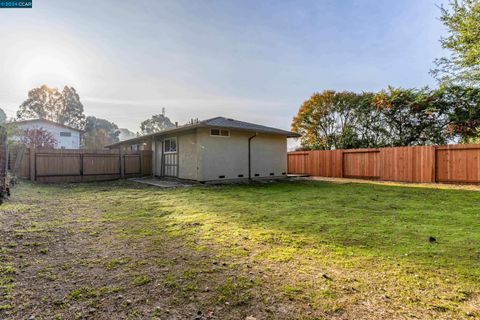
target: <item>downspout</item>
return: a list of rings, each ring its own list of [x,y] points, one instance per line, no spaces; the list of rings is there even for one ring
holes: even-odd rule
[[[257,133],[254,133],[256,134],[250,137],[249,136],[248,143],[248,179],[251,180],[251,140],[257,136]]]

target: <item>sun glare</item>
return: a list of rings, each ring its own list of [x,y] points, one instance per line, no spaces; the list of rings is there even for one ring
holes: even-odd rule
[[[33,85],[43,84],[43,83],[59,87],[75,81],[76,75],[75,65],[72,60],[67,57],[57,53],[44,53],[40,54],[34,55],[25,62],[22,67],[21,74],[23,82]]]

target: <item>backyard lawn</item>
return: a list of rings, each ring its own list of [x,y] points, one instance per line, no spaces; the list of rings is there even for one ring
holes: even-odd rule
[[[480,317],[480,192],[371,184],[304,181],[265,184],[198,187],[166,190],[125,181],[103,183],[51,185],[22,183],[14,188],[12,197],[0,209],[0,319],[95,319],[472,319]]]

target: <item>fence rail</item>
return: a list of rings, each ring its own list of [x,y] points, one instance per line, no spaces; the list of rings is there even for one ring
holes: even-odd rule
[[[29,149],[23,150],[19,148],[15,148],[10,151],[10,156],[9,167],[19,177],[42,182],[72,182],[95,181],[110,180],[122,178],[147,176],[152,174],[152,151],[133,151],[105,150],[43,150]]]
[[[432,183],[436,182],[447,183],[480,183],[480,144],[470,144],[466,145],[430,146],[361,149],[331,150],[322,150],[295,152],[288,153],[288,174],[306,174],[314,176],[331,177],[345,177],[394,181]]]

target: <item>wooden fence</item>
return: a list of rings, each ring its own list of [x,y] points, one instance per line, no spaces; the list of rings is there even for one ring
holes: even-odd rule
[[[9,167],[19,177],[42,182],[76,182],[110,180],[122,178],[137,177],[152,175],[152,151],[127,151],[123,152],[118,150],[49,150],[27,149],[16,148],[11,150]]]
[[[480,183],[480,145],[476,144],[466,145],[431,146],[382,148],[370,149],[324,150],[293,152],[288,153],[288,174],[305,174],[324,177],[337,177],[373,179],[392,181],[432,183],[436,182],[447,183]]]
[[[8,151],[7,136],[5,127],[0,125],[0,203],[2,202],[3,198],[8,192],[7,170],[8,162]]]

